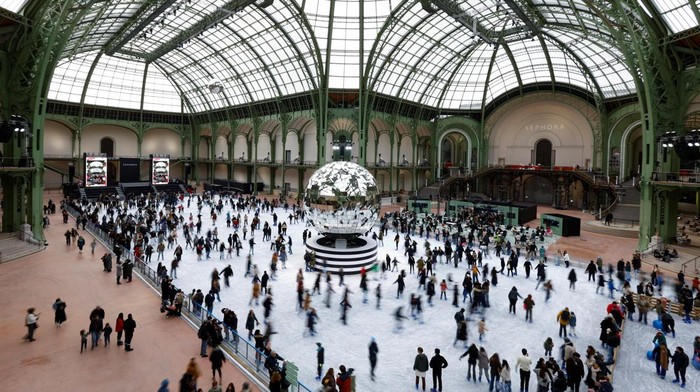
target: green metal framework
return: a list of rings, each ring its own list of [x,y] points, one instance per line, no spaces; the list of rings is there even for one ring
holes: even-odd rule
[[[28,148],[41,168],[41,127],[50,98],[53,109],[76,110],[77,138],[97,107],[106,106],[132,111],[127,115],[137,131],[143,133],[156,112],[168,113],[191,144],[196,159],[200,138],[215,138],[221,129],[228,129],[226,136],[232,140],[242,132],[255,144],[272,122],[285,139],[287,128],[296,121],[293,113],[310,113],[319,146],[318,162],[326,160],[326,134],[335,118],[349,118],[357,132],[360,162],[366,162],[370,132],[378,132],[380,125],[392,135],[399,125],[415,144],[431,145],[431,154],[436,154],[437,133],[445,129],[439,121],[457,115],[468,117],[481,164],[488,144],[489,126],[505,102],[514,97],[532,97],[531,92],[564,91],[572,95],[571,103],[587,112],[586,101],[597,111],[589,117],[596,136],[595,162],[607,160],[608,112],[632,98],[639,103],[646,156],[642,171],[643,214],[641,247],[654,233],[658,214],[654,186],[649,180],[657,152],[655,139],[661,132],[680,129],[685,109],[700,89],[700,72],[695,70],[700,56],[700,12],[695,1],[633,0],[405,0],[401,1],[317,0],[48,0],[6,1],[13,12],[0,8],[0,18],[6,22],[0,29],[0,69],[5,88],[0,95],[3,118],[19,113],[36,125],[36,136],[24,146],[9,142],[3,153],[15,157]],[[28,192],[27,183],[40,190],[42,169],[20,181],[3,177],[3,186],[11,196]],[[4,214],[4,225],[15,226],[29,215],[21,210],[16,214]],[[38,195],[31,193],[30,211],[39,203]],[[668,237],[674,229],[669,225],[660,229]],[[677,162],[671,160],[664,169],[673,169]],[[221,85],[222,91],[215,93],[211,87]]]

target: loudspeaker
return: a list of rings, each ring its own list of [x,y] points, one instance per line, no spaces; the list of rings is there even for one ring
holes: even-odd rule
[[[189,176],[191,173],[191,165],[189,164],[185,164],[185,175]]]
[[[68,169],[69,182],[73,182],[72,181],[75,176],[75,167],[73,163],[69,164]]]
[[[5,122],[4,120],[0,126],[0,143],[5,143],[9,142],[12,137],[14,133],[13,129],[10,124],[6,121]]]

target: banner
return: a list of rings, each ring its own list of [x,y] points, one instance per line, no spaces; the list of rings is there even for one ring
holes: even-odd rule
[[[169,158],[153,157],[152,160],[152,170],[151,181],[152,185],[169,184]]]
[[[139,182],[140,180],[140,158],[119,158],[120,168],[120,182],[124,183]]]
[[[85,160],[85,188],[107,186],[107,157],[86,156]]]

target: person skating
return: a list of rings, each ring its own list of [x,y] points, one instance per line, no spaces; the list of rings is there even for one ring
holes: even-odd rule
[[[414,361],[413,369],[415,373],[415,389],[418,390],[419,388],[419,381],[422,381],[422,390],[425,391],[426,389],[426,374],[429,368],[429,361],[427,355],[424,354],[422,347],[417,347],[417,354]]]
[[[515,368],[519,370],[520,380],[520,392],[529,392],[530,368],[532,364],[532,360],[529,358],[527,350],[524,347],[521,351],[522,355],[518,357],[516,361]]]
[[[532,312],[533,308],[535,305],[534,299],[533,299],[531,294],[528,294],[523,303],[526,314],[525,316],[525,320],[530,322],[531,324],[533,321],[532,316]]]
[[[372,381],[375,381],[375,371],[377,363],[377,355],[379,351],[378,346],[374,337],[372,337],[368,348],[369,352],[370,370],[370,376]]]
[[[329,368],[325,375],[321,381],[321,385],[322,385],[324,391],[337,391],[335,377],[333,368]]]
[[[662,379],[664,379],[668,368],[669,356],[667,347],[665,343],[660,343],[662,344],[657,345],[652,352],[652,355],[655,361],[656,367],[656,372],[658,376]]]
[[[673,368],[675,377],[672,383],[680,383],[680,388],[685,388],[686,384],[686,370],[689,364],[689,357],[684,351],[682,347],[676,347],[675,351],[671,359],[674,366]]]
[[[317,353],[316,352],[317,362],[317,375],[315,379],[318,381],[322,380],[321,379],[322,371],[323,367],[325,354],[325,350],[321,343],[317,341],[316,345],[316,349]]]
[[[514,315],[516,314],[516,305],[518,298],[523,298],[518,292],[517,287],[513,286],[508,295],[509,303],[509,312],[510,314],[511,310]]]
[[[430,392],[442,392],[442,373],[443,369],[447,367],[448,363],[445,358],[440,355],[440,349],[436,348],[434,356],[431,358],[429,366],[432,370],[433,382],[433,387]]]
[[[564,338],[568,337],[567,336],[567,327],[569,323],[570,319],[570,314],[571,314],[568,307],[565,307],[565,309],[559,312],[556,318],[559,323],[559,337],[561,338],[563,333]]]
[[[463,357],[468,356],[468,367],[467,380],[471,381],[473,376],[473,381],[476,382],[477,380],[476,367],[479,357],[479,350],[475,344],[472,344],[459,358],[460,362]]]
[[[481,382],[482,380],[482,376],[485,376],[487,382],[489,379],[489,356],[487,352],[483,346],[479,348],[479,353],[478,362],[479,372],[478,381]]]
[[[572,392],[579,392],[580,385],[585,373],[584,372],[584,365],[580,355],[578,352],[574,352],[570,358],[566,361],[567,379],[567,383]]]
[[[336,378],[336,385],[338,389],[338,392],[352,392],[352,381],[351,377],[354,370],[353,368],[348,369],[343,365],[339,365],[339,372]]]

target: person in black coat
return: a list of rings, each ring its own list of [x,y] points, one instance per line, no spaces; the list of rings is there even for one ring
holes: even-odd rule
[[[585,271],[588,275],[588,281],[596,281],[595,276],[595,275],[597,271],[597,267],[594,261],[590,260],[589,264],[586,269]]]
[[[462,354],[459,358],[460,361],[463,357],[468,356],[468,372],[467,379],[469,382],[472,378],[472,373],[474,377],[474,382],[476,382],[476,366],[478,359],[479,355],[479,351],[476,345],[472,344],[465,353]]]
[[[238,341],[238,331],[237,333],[238,318],[234,311],[226,308],[221,310],[224,315],[223,319],[225,335],[227,340],[229,340],[229,328],[233,333],[233,341],[236,342]]]
[[[125,344],[125,351],[133,351],[133,348],[131,348],[131,343],[136,325],[135,320],[133,319],[131,314],[128,314],[127,318],[124,322]]]
[[[377,362],[378,346],[374,337],[372,337],[371,342],[368,349],[369,349],[369,356],[371,371],[371,380],[374,381],[375,379],[375,370]]]
[[[284,359],[278,355],[275,351],[271,351],[270,355],[268,355],[264,363],[264,366],[268,371],[271,376],[274,371],[279,371],[280,367],[279,366],[279,361],[284,361]]]
[[[392,283],[398,284],[397,291],[397,299],[401,297],[405,288],[404,277],[404,275],[403,270],[399,275],[396,281]]]
[[[578,352],[574,352],[570,358],[566,360],[567,380],[568,385],[573,392],[579,392],[580,384],[584,376],[584,366],[582,361]]]
[[[666,333],[671,332],[673,337],[675,338],[676,337],[675,326],[675,321],[671,315],[667,312],[664,311],[661,315],[660,319],[661,319],[663,330]]]
[[[675,380],[674,378],[673,383],[681,383],[680,387],[684,388],[686,384],[686,370],[689,364],[689,359],[688,355],[684,353],[683,347],[676,347],[675,351],[671,359],[674,366],[673,371],[674,369]]]
[[[221,349],[217,346],[210,352],[209,359],[211,363],[212,371],[212,378],[215,379],[217,371],[219,375],[219,382],[222,383],[222,373],[221,369],[225,361],[225,357]]]
[[[230,283],[229,280],[234,274],[231,265],[229,264],[228,266],[221,271],[220,275],[224,275],[224,282],[226,286],[226,287],[230,287]]]
[[[617,329],[617,325],[611,315],[608,315],[601,321],[600,326],[601,331],[599,339],[604,345],[607,343],[608,337],[607,330],[616,331]]]
[[[430,368],[432,369],[433,381],[433,390],[437,391],[442,392],[442,370],[448,366],[448,363],[445,358],[440,355],[440,349],[436,348],[435,351],[435,355],[431,358],[430,363]]]

